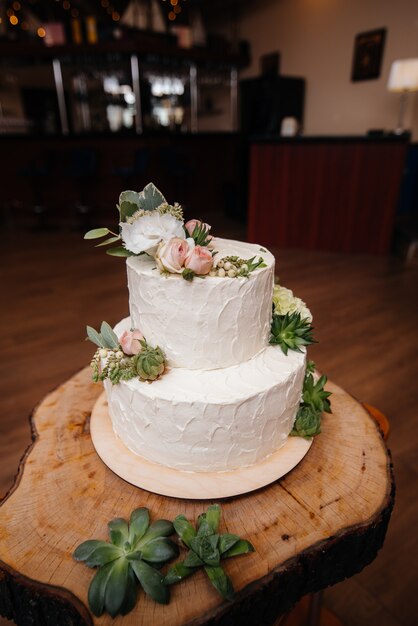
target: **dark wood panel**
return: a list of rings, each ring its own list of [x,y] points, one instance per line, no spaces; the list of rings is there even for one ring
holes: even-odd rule
[[[396,208],[407,147],[405,142],[360,141],[342,142],[299,142],[252,144],[250,151],[249,218],[248,236],[251,241],[263,242],[267,245],[348,252],[386,253],[390,248]]]
[[[142,189],[150,180],[163,190],[169,202],[178,201],[198,216],[203,216],[215,208],[228,210],[228,198],[232,190],[238,190],[241,140],[237,134],[216,134],[196,135],[160,135],[149,137],[93,137],[41,138],[0,138],[0,185],[1,193],[0,204],[21,205],[28,209],[38,202],[46,206],[54,220],[63,221],[77,202],[88,203],[100,216],[107,212],[115,216],[114,210],[120,191],[125,188]],[[97,164],[83,183],[74,172],[74,161],[79,153],[88,151]],[[122,176],[119,170],[133,165],[137,151],[145,151],[147,163],[142,172],[136,171],[129,177]],[[34,176],[27,173],[34,166],[45,173]]]

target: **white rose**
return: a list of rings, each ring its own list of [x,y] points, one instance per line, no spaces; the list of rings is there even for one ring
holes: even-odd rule
[[[275,313],[279,315],[285,315],[288,313],[292,313],[296,312],[300,313],[302,319],[306,319],[310,322],[312,322],[312,315],[305,303],[299,298],[294,296],[292,290],[275,284],[273,295],[273,301]]]
[[[120,224],[121,232],[121,236],[126,249],[136,254],[144,252],[154,256],[158,246],[161,241],[167,241],[174,237],[179,237],[184,238],[184,233],[183,222],[177,219],[172,215],[167,213],[162,215],[156,211],[152,211],[140,217],[131,223],[125,222]]]

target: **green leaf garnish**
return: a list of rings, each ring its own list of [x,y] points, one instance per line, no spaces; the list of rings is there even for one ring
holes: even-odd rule
[[[115,235],[111,237],[96,245],[95,247],[99,247],[103,246],[108,245],[117,241],[120,241],[120,237]]]
[[[103,341],[106,348],[117,349],[119,345],[119,341],[117,336],[111,327],[107,322],[103,321],[101,325],[100,331],[100,335]]]
[[[89,326],[86,327],[87,334],[87,338],[100,348],[106,347],[105,346],[103,340],[100,334],[93,328]]]
[[[117,257],[127,257],[136,256],[136,255],[122,246],[111,248],[110,248],[106,250],[106,254]]]
[[[234,593],[231,581],[221,566],[221,559],[245,554],[255,550],[250,542],[241,539],[236,535],[229,533],[217,534],[221,516],[221,507],[216,504],[211,506],[198,517],[197,531],[189,521],[182,515],[178,516],[173,523],[175,530],[184,544],[190,549],[183,561],[175,564],[168,572],[164,580],[167,585],[175,584],[185,579],[203,567],[210,581],[221,596],[228,600],[232,598]]]
[[[103,228],[99,228],[88,231],[84,236],[84,239],[88,240],[100,238],[112,233],[110,232],[108,228],[104,227]]]
[[[290,435],[303,437],[308,439],[321,433],[321,417],[323,412],[331,413],[331,407],[329,398],[332,394],[324,389],[327,379],[323,374],[316,382],[313,374],[315,367],[314,361],[308,361],[305,372],[302,394],[302,401],[298,410],[294,424]]]
[[[275,345],[279,345],[286,356],[289,349],[301,352],[301,347],[306,346],[315,342],[312,335],[313,328],[310,322],[306,319],[301,317],[300,313],[295,312],[284,315],[273,315],[270,338],[269,343]]]
[[[109,522],[108,526],[110,535],[111,543],[99,540],[88,540],[79,545],[73,553],[73,559],[84,562],[87,566],[99,568],[90,585],[88,596],[89,605],[94,615],[101,616],[105,610],[113,617],[119,614],[125,615],[135,606],[138,582],[145,592],[158,602],[167,603],[169,599],[169,590],[164,581],[164,577],[156,568],[178,555],[178,547],[168,536],[174,532],[174,526],[168,520],[159,520],[150,525],[148,509],[140,508],[132,512],[129,525],[123,518],[117,518]]]

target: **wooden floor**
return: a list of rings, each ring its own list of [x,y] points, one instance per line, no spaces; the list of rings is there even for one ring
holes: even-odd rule
[[[277,253],[277,272],[283,283],[308,302],[314,316],[318,344],[310,351],[319,368],[359,399],[377,406],[389,416],[392,428],[389,443],[393,455],[397,485],[396,504],[385,545],[375,562],[355,577],[328,590],[325,595],[326,605],[338,615],[346,626],[412,626],[417,623],[418,607],[417,581],[418,575],[418,267],[405,268],[400,259],[282,250]],[[54,232],[42,234],[16,232],[3,236],[0,272],[2,291],[0,348],[1,352],[0,401],[0,492],[4,494],[12,483],[19,460],[30,440],[28,417],[32,409],[46,393],[69,377],[89,361],[93,347],[84,341],[86,323],[96,326],[104,319],[113,324],[128,313],[127,291],[124,262],[107,256],[82,239],[79,234]],[[217,233],[243,238],[242,228],[222,221]]]

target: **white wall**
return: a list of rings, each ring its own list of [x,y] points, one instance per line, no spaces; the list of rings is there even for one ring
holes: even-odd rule
[[[396,125],[399,105],[399,95],[387,92],[386,85],[391,64],[394,59],[412,57],[418,57],[418,0],[256,0],[243,8],[238,22],[239,38],[250,40],[252,56],[252,65],[241,73],[242,78],[258,75],[260,55],[277,50],[281,52],[281,73],[285,75],[301,76],[306,78],[307,83],[304,132],[309,135],[348,134],[362,134],[371,128],[393,129]],[[382,27],[387,27],[387,33],[380,79],[352,83],[350,78],[355,34]],[[418,140],[418,94],[409,94],[405,118],[406,126],[414,131],[414,138]]]

